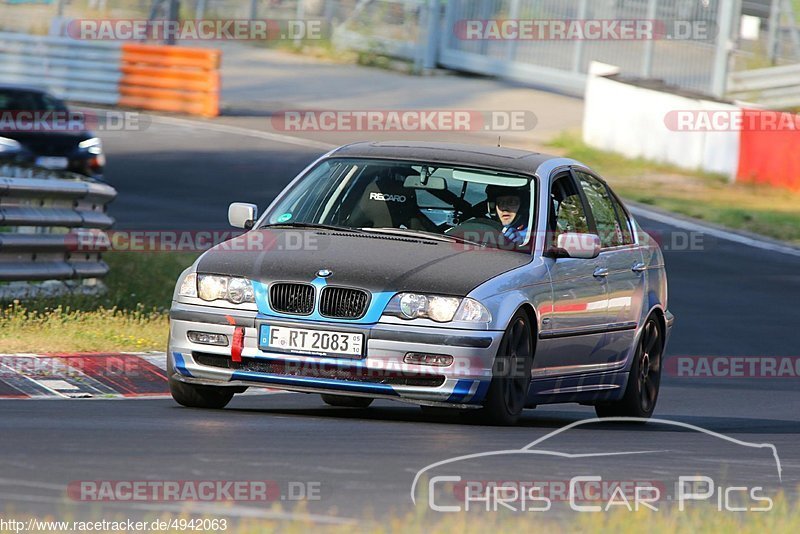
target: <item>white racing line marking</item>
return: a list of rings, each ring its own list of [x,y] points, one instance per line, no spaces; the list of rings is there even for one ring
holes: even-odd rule
[[[151,115],[151,120],[158,123],[190,128],[204,129],[211,131],[267,140],[271,141],[327,151],[338,146],[332,144],[271,132],[207,122],[156,115]]]
[[[24,487],[62,491],[66,489],[65,485],[25,480],[21,480],[4,478],[0,478],[0,486]]]
[[[635,215],[686,230],[698,232],[718,238],[756,248],[793,256],[800,257],[800,249],[769,240],[752,237],[676,217],[629,204],[630,211]]]
[[[3,363],[0,363],[0,367],[6,368],[14,375],[18,376],[35,384],[52,393],[53,393],[54,397],[63,398],[69,398],[68,396],[56,390],[49,387],[45,384],[41,384],[36,380],[21,373],[9,366]],[[34,399],[42,397],[40,397],[30,397]]]

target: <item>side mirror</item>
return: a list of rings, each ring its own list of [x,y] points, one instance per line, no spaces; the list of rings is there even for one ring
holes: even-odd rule
[[[248,230],[252,228],[257,218],[258,210],[257,205],[246,203],[237,203],[239,202],[230,204],[228,214],[229,224],[236,228],[242,228]]]
[[[594,234],[571,233],[567,232],[558,235],[556,247],[556,252],[559,257],[565,257],[581,259],[593,259],[599,256],[601,249],[601,241],[598,235]]]

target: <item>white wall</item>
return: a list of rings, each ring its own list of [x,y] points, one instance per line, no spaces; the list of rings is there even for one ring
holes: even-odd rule
[[[701,111],[718,110],[735,113],[739,110],[736,106],[686,97],[639,87],[609,79],[603,75],[611,71],[607,66],[593,65],[586,87],[583,129],[583,139],[586,144],[595,148],[619,153],[631,158],[639,157],[662,163],[669,163],[690,170],[702,170],[724,174],[733,179],[737,170],[739,154],[739,131],[677,131],[668,127],[665,121],[671,112],[682,111]]]

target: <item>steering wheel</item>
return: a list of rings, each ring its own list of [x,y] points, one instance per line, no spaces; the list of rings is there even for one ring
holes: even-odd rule
[[[508,247],[510,243],[503,234],[503,225],[497,221],[483,217],[473,217],[462,223],[447,230],[445,234],[463,238],[469,241],[475,241],[479,243],[495,244],[502,248]]]

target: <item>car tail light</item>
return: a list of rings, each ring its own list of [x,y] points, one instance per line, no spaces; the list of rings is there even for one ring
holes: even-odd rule
[[[92,171],[97,172],[102,171],[102,170],[106,163],[106,159],[104,155],[99,155],[94,157],[89,160],[89,166]]]

